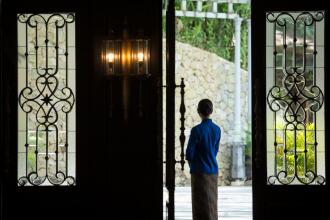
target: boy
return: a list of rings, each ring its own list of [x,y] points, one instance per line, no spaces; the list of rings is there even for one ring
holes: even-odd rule
[[[216,160],[216,156],[218,152],[221,135],[221,131],[220,127],[213,123],[211,119],[209,118],[213,111],[213,103],[208,99],[204,99],[199,102],[197,110],[202,120],[202,122],[191,129],[191,133],[186,151],[186,159],[189,163],[191,176],[192,198],[193,220],[218,220],[217,208],[218,192],[217,186],[218,172],[218,165]]]

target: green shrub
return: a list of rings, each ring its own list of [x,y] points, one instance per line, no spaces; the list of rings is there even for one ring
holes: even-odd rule
[[[295,176],[295,166],[297,167],[296,171],[296,175],[303,178],[305,177],[306,172],[311,171],[315,172],[315,152],[314,145],[315,147],[314,134],[314,124],[309,122],[306,126],[306,131],[303,126],[298,126],[295,132],[292,125],[288,125],[285,132],[285,127],[283,124],[277,127],[277,132],[276,141],[277,145],[276,150],[276,172],[278,173],[281,171],[286,170],[288,176]],[[296,159],[294,153],[296,150]],[[287,151],[285,155],[285,150]]]

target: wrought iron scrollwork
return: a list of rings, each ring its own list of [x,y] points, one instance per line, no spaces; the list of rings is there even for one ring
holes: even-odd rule
[[[25,84],[23,89],[19,92],[18,101],[19,106],[25,114],[25,143],[26,153],[25,157],[26,163],[24,176],[19,177],[18,184],[22,186],[27,185],[61,185],[65,183],[69,185],[75,185],[75,177],[68,175],[68,115],[73,109],[75,102],[75,98],[73,90],[69,87],[68,80],[68,58],[69,54],[68,45],[68,24],[75,22],[75,15],[71,13],[67,14],[19,14],[17,18],[19,23],[25,23]],[[34,132],[35,141],[32,147],[29,140],[29,132]],[[32,169],[27,167],[33,157],[34,162]],[[43,163],[43,172],[40,171],[40,160],[44,160]],[[61,157],[63,164],[61,164],[59,157]],[[65,137],[60,137],[63,132]],[[31,149],[35,151],[31,154]]]
[[[274,135],[275,161],[274,175],[268,176],[268,183],[272,185],[277,183],[286,185],[297,181],[302,184],[319,184],[321,185],[325,183],[325,177],[317,173],[317,140],[316,113],[322,108],[324,101],[324,95],[321,88],[316,83],[316,57],[318,53],[316,46],[316,23],[324,19],[324,12],[309,12],[293,13],[287,12],[275,13],[269,12],[266,16],[267,22],[274,24],[273,34],[274,42],[273,41],[274,84],[269,91],[267,95],[267,101],[269,109],[274,113],[275,123]],[[307,31],[308,27],[313,33],[312,38],[313,42],[307,41]],[[307,59],[308,51],[312,56],[312,64],[309,66]],[[277,58],[279,54],[283,55],[281,59]],[[313,163],[309,164],[307,160],[309,158]],[[298,36],[298,31],[301,36],[299,40]],[[276,120],[280,117],[281,123]],[[277,38],[278,32],[282,34]],[[281,44],[277,45],[280,38]],[[314,143],[309,143],[312,138]],[[298,54],[298,48],[302,54]],[[291,157],[292,162],[288,161]]]

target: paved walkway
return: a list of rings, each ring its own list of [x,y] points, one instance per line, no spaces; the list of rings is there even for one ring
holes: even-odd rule
[[[252,220],[252,187],[246,186],[225,186],[221,187],[218,187],[218,196],[219,194],[218,203],[218,212],[219,220]],[[190,187],[176,187],[175,200],[175,220],[192,220],[191,194],[191,190]],[[166,219],[166,213],[165,202],[164,205],[164,219]],[[166,193],[164,193],[164,202],[166,197]],[[163,190],[166,192],[166,189]]]

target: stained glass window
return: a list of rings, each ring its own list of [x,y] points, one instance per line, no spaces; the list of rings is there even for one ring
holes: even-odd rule
[[[320,11],[314,12],[266,12],[266,78],[267,110],[267,158],[268,184],[312,184],[321,185],[325,183],[324,105],[324,12]]]
[[[51,185],[75,185],[75,179],[75,112],[75,16],[72,12],[65,14],[17,14],[17,22],[18,86],[18,185],[23,186],[36,185],[40,186]]]

